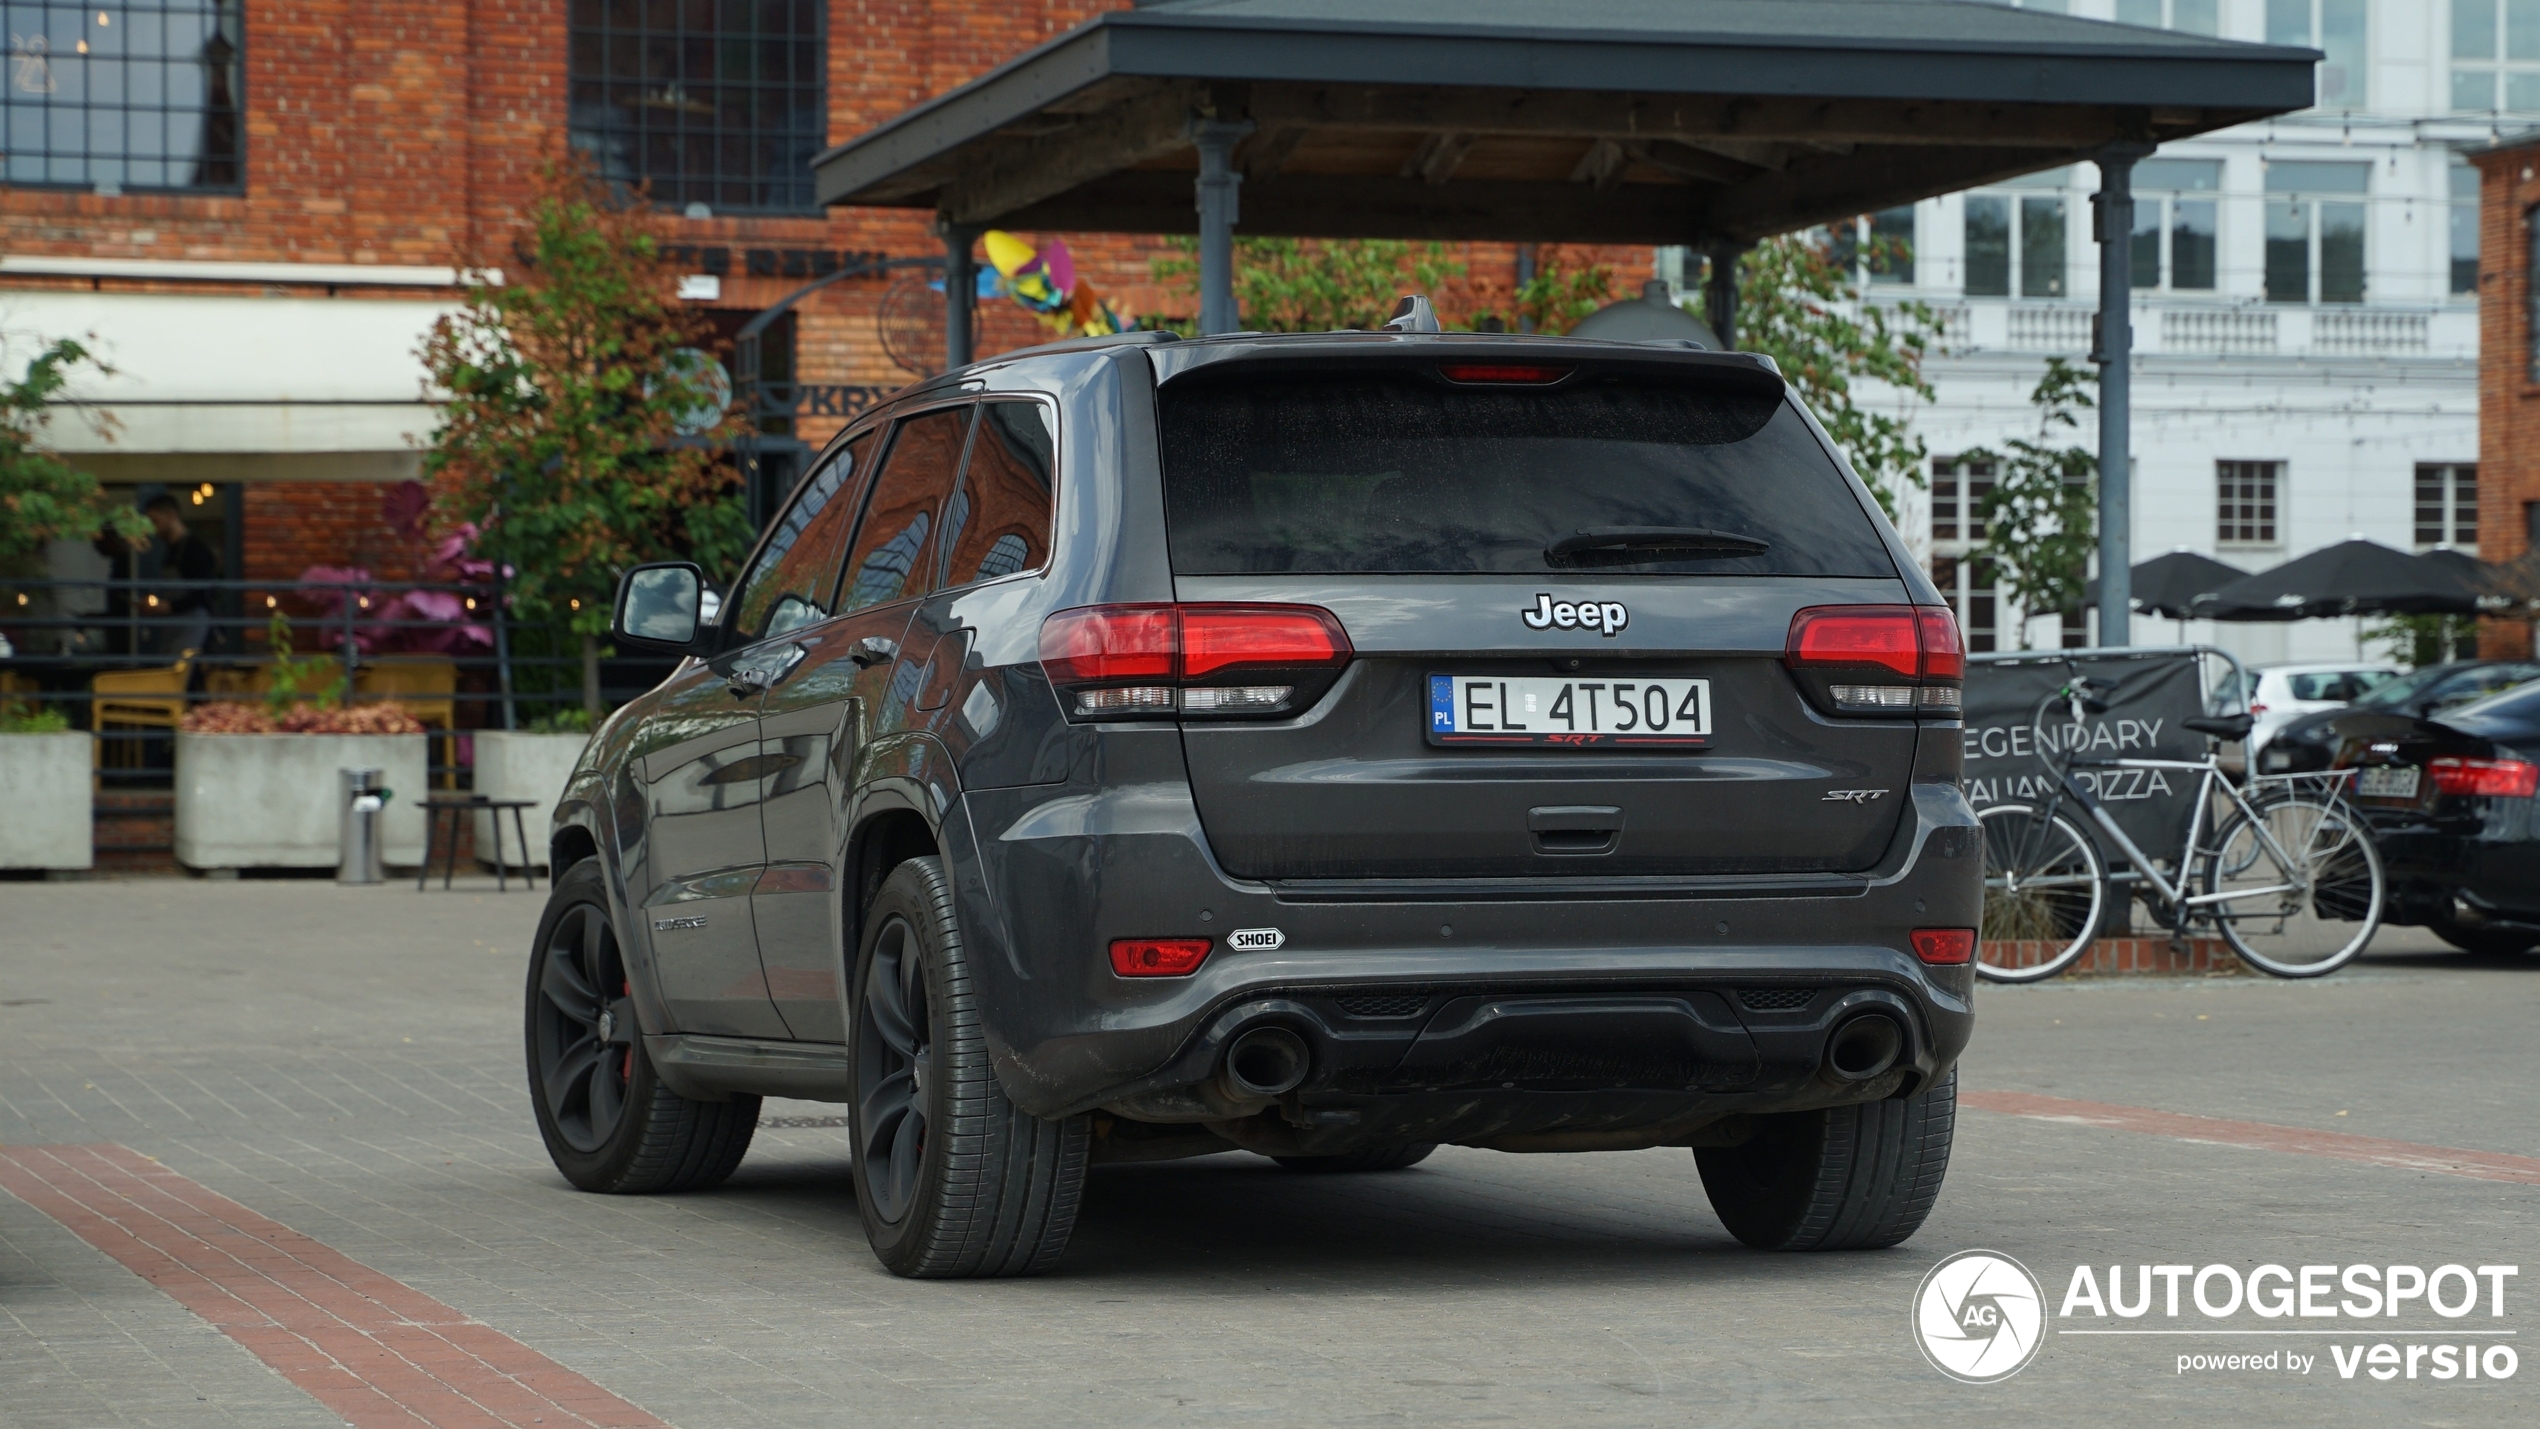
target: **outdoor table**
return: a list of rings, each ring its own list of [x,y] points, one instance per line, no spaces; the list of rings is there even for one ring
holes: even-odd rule
[[[472,794],[433,795],[415,802],[427,812],[427,839],[422,865],[418,873],[418,891],[426,890],[433,847],[443,841],[440,831],[446,813],[448,828],[444,858],[444,889],[451,889],[455,868],[460,816],[480,810],[491,810],[499,891],[507,891],[507,869],[503,858],[502,813],[508,809],[523,853],[525,884],[534,891],[535,874],[521,811],[535,804],[533,800],[501,799]]]

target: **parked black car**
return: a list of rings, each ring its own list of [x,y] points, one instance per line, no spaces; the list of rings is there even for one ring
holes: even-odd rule
[[[1402,1168],[1443,1142],[1521,1152],[1687,1147],[1723,1222],[1752,1245],[1813,1250],[1895,1244],[1926,1218],[1947,1163],[1981,895],[1978,826],[1959,789],[1961,644],[1942,599],[1768,359],[1679,348],[1529,337],[1384,332],[1178,341],[1152,334],[1062,344],[968,367],[908,388],[829,443],[709,623],[694,566],[638,567],[620,584],[618,640],[688,657],[675,676],[604,723],[568,786],[552,835],[558,882],[529,973],[526,1028],[536,1117],[556,1163],[578,1187],[623,1192],[701,1188],[732,1171],[768,1094],[847,1102],[856,1198],[879,1258],[908,1276],[1006,1275],[1047,1266],[1065,1243],[1087,1164],[1252,1150],[1300,1171]]]
[[[2433,718],[2540,677],[2540,660],[2463,660],[2419,668],[2366,691],[2344,707],[2297,717],[2275,733],[2260,755],[2261,773],[2310,772],[2331,768],[2350,720],[2367,720],[2394,715],[2417,719]]]
[[[2335,766],[2357,768],[2356,799],[2375,828],[2393,884],[2391,923],[2422,923],[2458,948],[2480,952],[2521,952],[2540,944],[2540,785],[2540,680],[2429,719],[2382,713],[2357,714],[2341,724]]]

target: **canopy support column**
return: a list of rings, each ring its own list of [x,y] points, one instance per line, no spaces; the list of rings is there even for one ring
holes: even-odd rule
[[[1190,130],[1199,154],[1199,176],[1196,183],[1200,292],[1199,334],[1212,335],[1236,331],[1241,324],[1234,292],[1232,248],[1234,226],[1239,222],[1239,191],[1243,176],[1232,168],[1232,149],[1255,128],[1249,120],[1194,119]]]
[[[2102,149],[2094,156],[2101,173],[2101,190],[2093,196],[2095,236],[2100,246],[2100,294],[2092,359],[2100,367],[2098,532],[2100,600],[2096,644],[2105,647],[2130,646],[2131,578],[2130,401],[2131,353],[2131,251],[2135,217],[2130,175],[2136,161],[2152,152],[2152,145],[2121,142]]]
[[[964,366],[974,360],[977,275],[972,249],[979,229],[939,222],[936,226],[945,246],[946,356],[947,371]]]
[[[1740,260],[1750,245],[1722,242],[1709,245],[1704,250],[1709,261],[1704,287],[1705,320],[1720,340],[1723,350],[1737,350],[1737,283]]]

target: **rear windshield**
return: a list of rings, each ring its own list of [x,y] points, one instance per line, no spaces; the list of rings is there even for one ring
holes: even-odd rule
[[[1593,562],[1599,575],[1686,573],[1895,577],[1895,569],[1871,519],[1801,417],[1776,396],[1635,381],[1578,381],[1556,388],[1450,386],[1421,374],[1338,373],[1174,384],[1161,394],[1163,457],[1172,558],[1177,574],[1577,573],[1580,544],[1609,543]]]

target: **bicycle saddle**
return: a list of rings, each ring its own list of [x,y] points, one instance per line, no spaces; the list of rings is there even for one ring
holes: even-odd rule
[[[2180,722],[2186,728],[2230,740],[2245,739],[2254,726],[2255,718],[2251,714],[2243,713],[2234,715],[2189,717]]]

